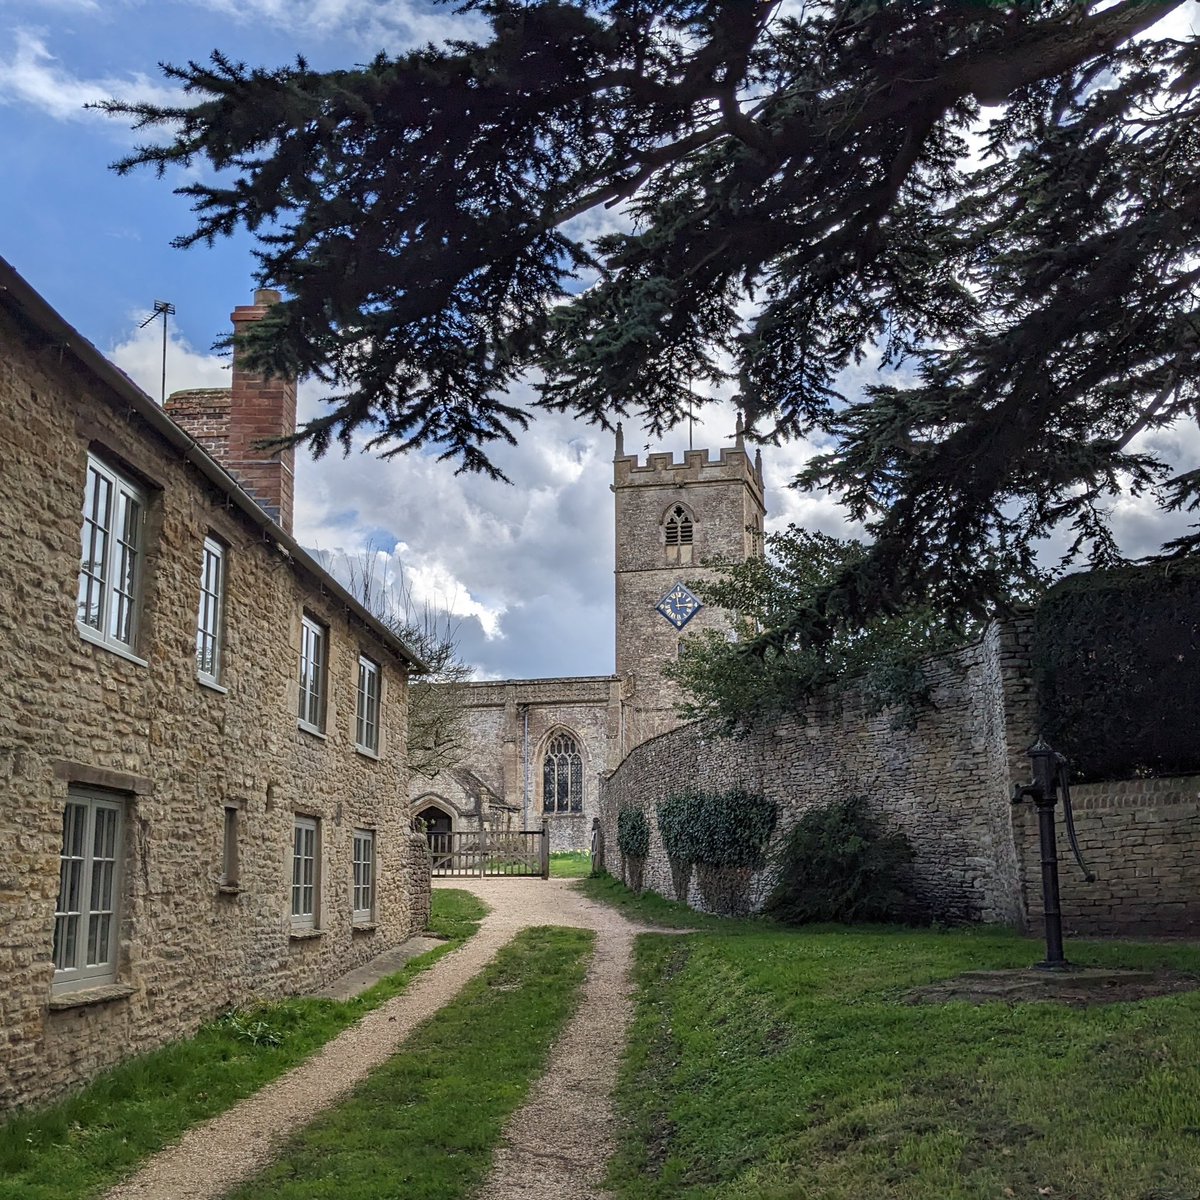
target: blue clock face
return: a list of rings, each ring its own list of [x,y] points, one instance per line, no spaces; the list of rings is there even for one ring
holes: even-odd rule
[[[673,587],[659,602],[656,607],[657,611],[677,629],[682,629],[703,606],[699,600],[681,583],[677,582]]]

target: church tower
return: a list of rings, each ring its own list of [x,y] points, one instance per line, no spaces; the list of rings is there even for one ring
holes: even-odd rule
[[[661,674],[664,665],[677,659],[683,639],[695,630],[725,627],[724,614],[700,603],[689,585],[712,574],[699,563],[714,558],[736,561],[761,553],[765,505],[760,454],[751,458],[743,444],[740,416],[734,447],[721,449],[714,459],[707,450],[688,450],[680,463],[669,453],[651,453],[643,465],[635,455],[625,455],[622,432],[618,425],[613,488],[615,503],[616,672],[621,681],[623,706],[622,752],[679,724],[673,709],[679,697],[678,688]]]

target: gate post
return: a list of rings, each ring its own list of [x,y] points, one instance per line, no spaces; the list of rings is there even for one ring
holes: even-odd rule
[[[487,862],[487,843],[486,824],[481,811],[479,819],[480,821],[479,832],[478,849],[479,854],[478,867],[478,873],[482,879],[486,874]]]
[[[542,828],[541,851],[541,877],[548,880],[550,873],[550,859],[548,822],[543,819]]]

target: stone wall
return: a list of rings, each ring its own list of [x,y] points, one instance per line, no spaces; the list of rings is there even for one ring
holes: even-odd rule
[[[1027,749],[1036,739],[1036,709],[1028,655],[1030,620],[991,626],[979,643],[930,663],[934,705],[911,731],[892,728],[890,713],[870,714],[860,694],[819,699],[803,712],[741,742],[702,735],[695,725],[675,730],[634,750],[603,788],[601,813],[608,867],[627,882],[707,910],[701,876],[668,862],[657,829],[655,805],[684,784],[717,791],[740,785],[777,801],[781,810],[775,846],[806,810],[850,793],[866,796],[883,826],[903,830],[915,848],[915,883],[937,918],[949,921],[994,921],[1042,930],[1040,866],[1036,816],[1030,804],[1011,806],[1013,786],[1031,779]],[[1074,865],[1058,808],[1062,906],[1065,930],[1096,934],[1194,934],[1200,927],[1200,776],[1077,785],[1072,795],[1081,848],[1098,881],[1087,885]],[[651,827],[651,851],[645,863],[624,863],[617,844],[616,815],[625,806],[643,809]],[[751,909],[762,905],[774,880],[769,866],[748,880],[746,900]]]
[[[777,801],[780,811],[776,843],[805,811],[851,793],[867,797],[883,825],[904,831],[916,850],[915,879],[922,895],[939,919],[1014,922],[1020,919],[1016,863],[1005,782],[1009,753],[1002,695],[1005,663],[1018,672],[1025,660],[1018,633],[994,627],[984,639],[959,654],[935,661],[930,668],[934,706],[912,730],[895,728],[891,712],[871,713],[861,692],[815,701],[806,711],[744,741],[702,736],[694,725],[682,728],[635,749],[607,783],[600,811],[611,869],[629,871],[616,849],[616,814],[623,807],[643,808],[651,826],[651,852],[644,867],[643,886],[701,908],[708,907],[694,872],[685,897],[676,893],[683,876],[667,861],[657,829],[655,805],[684,783],[715,791],[738,785]],[[750,907],[759,908],[772,883],[770,868],[754,876],[749,885]]]
[[[457,770],[446,771],[431,780],[414,777],[409,788],[413,813],[433,804],[451,815],[455,829],[477,829],[479,798],[496,797],[496,818],[511,811],[516,828],[535,830],[547,821],[552,851],[588,849],[592,821],[598,810],[601,777],[616,766],[619,756],[622,717],[617,679],[609,676],[468,683],[465,687],[464,717],[466,750]],[[542,765],[547,743],[559,730],[571,733],[583,748],[583,810],[578,813],[545,813],[542,798]]]
[[[139,405],[153,403],[119,380],[109,381],[73,341],[48,337],[45,326],[0,306],[0,720],[0,1109],[45,1101],[122,1059],[183,1035],[225,1008],[311,989],[404,939],[428,919],[428,867],[423,844],[409,832],[405,759],[406,679],[403,661],[338,596],[336,584],[311,573],[193,466],[201,451],[180,449]],[[125,821],[118,890],[119,952],[115,984],[97,994],[53,992],[52,946],[64,809],[70,788],[97,787],[120,805]],[[136,655],[125,656],[85,640],[75,627],[82,499],[88,450],[138,479],[150,498]],[[201,547],[207,535],[228,546],[222,687],[204,686],[196,677],[195,646]],[[304,611],[329,626],[328,711],[324,737],[297,728],[299,638]],[[291,844],[297,814],[320,821],[318,933],[297,937],[290,920]],[[355,687],[360,652],[383,664],[382,747],[377,758],[354,750]],[[378,879],[375,920],[354,926],[350,909],[353,830],[375,830]],[[235,887],[222,879],[226,807],[237,808],[239,872]]]
[[[1196,936],[1200,931],[1200,775],[1081,784],[1071,789],[1080,849],[1096,880],[1085,882],[1061,828],[1059,837],[1060,891],[1065,931],[1089,934],[1164,934]],[[1022,806],[1015,826],[1026,885],[1026,902],[1033,925],[1041,926],[1040,854],[1036,815],[1031,806]]]

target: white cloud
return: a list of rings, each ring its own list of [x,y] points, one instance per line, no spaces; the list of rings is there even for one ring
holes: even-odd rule
[[[108,351],[108,357],[152,397],[159,399],[162,386],[163,349],[161,317],[144,326],[134,329],[127,339]],[[228,360],[215,355],[196,351],[176,330],[168,325],[167,370],[166,377],[167,393],[190,388],[227,387],[230,383]],[[139,325],[148,314],[131,312],[128,319],[131,326]]]
[[[542,414],[517,446],[498,450],[497,461],[514,482],[512,486],[454,474],[452,465],[418,453],[386,461],[359,452],[343,458],[335,449],[317,463],[298,451],[295,526],[297,539],[329,560],[375,552],[383,579],[409,588],[416,607],[426,604],[457,622],[460,653],[482,679],[609,673],[613,668],[613,533],[611,483],[612,438],[600,430],[557,414]],[[762,449],[770,529],[792,522],[839,536],[862,536],[832,496],[797,492],[787,485],[817,449],[807,441]],[[1181,530],[1194,518],[1163,515],[1151,498],[1124,497],[1113,505],[1114,527],[1127,553],[1144,555]],[[228,385],[227,361],[197,351],[171,331],[168,358],[168,389]],[[161,366],[161,326],[155,323],[130,335],[110,356],[153,396],[158,395]],[[1144,444],[1181,468],[1200,459],[1200,428],[1186,423],[1143,435]],[[724,399],[703,410],[691,433],[697,449],[730,445],[736,424],[732,402]],[[301,384],[301,412],[311,415],[319,410],[320,385]],[[682,452],[689,446],[687,425],[650,449]],[[645,434],[627,426],[625,450],[645,456]],[[853,391],[872,370],[866,363],[847,382]],[[1064,547],[1060,537],[1047,547],[1047,561]],[[528,400],[528,393],[517,390],[515,401]]]
[[[397,0],[381,3],[377,0],[193,0],[200,6],[225,15],[240,23],[257,25],[266,24],[295,36],[324,38],[334,36],[347,38],[373,51],[382,49],[394,52],[431,42],[439,43],[449,38],[470,38],[484,33],[484,25],[477,16],[457,14],[447,7]]]
[[[0,58],[0,103],[29,105],[58,121],[108,120],[103,113],[85,108],[87,104],[110,98],[132,103],[144,101],[159,104],[179,104],[183,95],[180,91],[163,85],[140,73],[133,73],[126,77],[78,78],[61,65],[61,61],[51,53],[42,35],[33,29],[19,28],[13,32],[14,42],[9,56]]]

